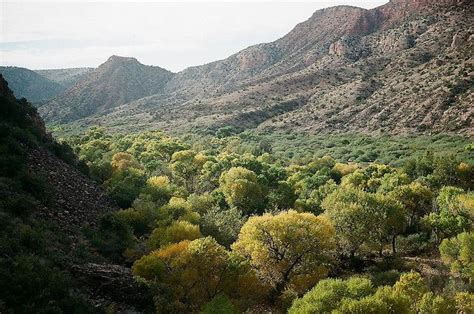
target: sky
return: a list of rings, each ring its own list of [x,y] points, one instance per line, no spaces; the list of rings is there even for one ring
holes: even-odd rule
[[[249,46],[260,43],[273,41],[285,35],[297,24],[309,18],[313,12],[319,9],[336,5],[350,5],[367,8],[372,8],[388,2],[388,0],[355,0],[339,1],[317,0],[301,2],[249,1],[185,1],[164,2],[152,1],[84,1],[78,2],[66,0],[60,1],[10,1],[0,0],[0,65],[12,65],[35,69],[69,68],[74,67],[97,67],[112,55],[136,57],[141,63],[159,66],[175,72],[188,67],[223,59]]]

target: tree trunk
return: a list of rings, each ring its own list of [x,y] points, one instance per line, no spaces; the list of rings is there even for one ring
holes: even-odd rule
[[[270,295],[270,302],[273,306],[274,305],[277,303],[279,297],[283,291],[286,285],[286,283],[282,281],[278,283],[277,283],[275,287],[275,289],[273,289]]]
[[[392,238],[392,253],[395,254],[396,254],[396,239],[397,235],[394,235]]]

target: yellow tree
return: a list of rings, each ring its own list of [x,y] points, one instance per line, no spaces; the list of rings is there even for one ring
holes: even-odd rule
[[[156,295],[157,309],[163,312],[198,312],[202,306],[220,294],[235,295],[238,288],[247,285],[257,286],[256,280],[252,280],[249,268],[244,265],[222,246],[209,236],[192,241],[183,241],[163,248],[141,258],[133,266],[133,273],[153,284],[158,290]],[[242,283],[242,279],[246,279],[246,283]]]
[[[185,150],[176,152],[172,155],[171,164],[171,168],[175,177],[182,180],[188,192],[193,192],[196,188],[196,181],[197,177],[206,161],[206,156],[200,153],[199,154],[194,151],[190,150]]]
[[[174,221],[170,226],[166,226],[155,228],[148,238],[147,244],[150,249],[157,249],[161,247],[172,243],[176,243],[180,242],[184,240],[194,240],[202,237],[200,230],[198,225],[191,224],[187,221]]]
[[[258,184],[256,174],[252,171],[242,167],[233,167],[221,175],[219,182],[228,204],[241,210],[245,213],[253,213],[262,209],[264,204],[263,200],[264,198],[262,189],[259,183]]]
[[[271,299],[274,303],[285,290],[292,290],[299,294],[311,287],[322,278],[326,276],[334,247],[334,229],[326,218],[308,213],[301,213],[291,210],[274,216],[269,214],[249,219],[242,228],[238,239],[232,247],[234,251],[244,256],[257,271],[258,276],[272,287]]]
[[[114,154],[112,158],[111,165],[114,171],[121,171],[126,170],[130,168],[142,169],[143,168],[138,162],[131,154],[123,152],[119,152],[115,154]]]

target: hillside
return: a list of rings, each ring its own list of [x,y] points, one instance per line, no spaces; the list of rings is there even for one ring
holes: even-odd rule
[[[0,73],[9,83],[11,88],[17,97],[21,98],[23,97],[34,103],[47,101],[54,97],[65,89],[63,86],[29,69],[18,67],[0,67]]]
[[[147,66],[140,63],[134,58],[129,58],[116,56],[112,56],[104,63],[97,68],[89,72],[79,81],[67,90],[59,95],[41,109],[41,113],[48,121],[55,121],[68,122],[92,115],[97,112],[104,112],[131,101],[144,97],[159,93],[174,74],[159,67]]]
[[[296,26],[290,33],[274,42],[250,47],[226,59],[201,66],[189,68],[173,76],[158,94],[133,101],[112,110],[103,110],[102,106],[81,115],[86,118],[79,125],[99,123],[118,129],[124,126],[139,129],[158,128],[178,133],[193,130],[213,130],[230,125],[240,129],[255,129],[264,131],[287,130],[310,133],[358,132],[367,133],[391,132],[397,134],[443,132],[473,134],[473,68],[472,51],[474,42],[472,34],[473,10],[465,1],[397,0],[371,10],[342,6],[319,10],[308,20]],[[74,97],[63,97],[41,110],[48,121],[72,121],[65,108],[86,103]]]
[[[89,72],[93,70],[93,68],[69,68],[67,69],[55,69],[35,70],[35,72],[48,79],[52,81],[57,83],[66,88],[70,87],[79,81]]]
[[[58,143],[47,133],[43,122],[32,105],[25,100],[17,100],[0,74],[0,104],[2,109],[0,115],[0,145],[2,149],[0,153],[0,214],[2,218],[0,225],[1,233],[0,244],[0,312],[5,313],[63,312],[97,313],[113,301],[121,309],[147,306],[147,291],[133,280],[130,270],[122,266],[113,264],[107,256],[93,247],[91,235],[95,235],[105,216],[117,211],[118,207],[99,185],[78,169],[86,170],[67,145]]]

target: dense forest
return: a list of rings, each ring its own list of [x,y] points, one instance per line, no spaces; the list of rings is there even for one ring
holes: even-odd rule
[[[348,161],[340,156],[321,156],[321,152],[306,153],[302,158],[272,153],[272,144],[264,139],[254,146],[245,142],[246,137],[219,130],[216,135],[172,137],[158,131],[124,134],[111,133],[99,127],[92,127],[87,132],[57,141],[47,134],[34,108],[24,99],[16,100],[5,85],[2,89],[0,172],[1,196],[0,208],[2,233],[0,240],[0,311],[7,313],[53,313],[120,312],[120,307],[110,301],[96,307],[78,287],[70,267],[91,262],[130,268],[137,284],[152,296],[133,308],[143,312],[174,313],[239,313],[243,312],[342,313],[472,313],[474,309],[474,235],[472,231],[474,212],[472,146],[461,140],[464,160],[457,154],[438,153],[428,143],[423,151],[407,152],[403,159],[380,162]],[[41,212],[51,204],[53,196],[44,175],[32,171],[28,164],[32,150],[44,149],[93,180],[106,191],[118,208],[103,215],[96,225],[78,227],[74,238]],[[344,144],[351,152],[350,142]]]
[[[92,240],[103,254],[117,261],[132,264],[133,273],[152,287],[157,310],[165,312],[234,312],[238,312],[262,306],[298,313],[314,312],[373,313],[429,313],[472,312],[472,289],[474,236],[471,231],[474,217],[473,166],[451,155],[441,155],[428,151],[397,168],[379,163],[341,163],[328,156],[312,159],[301,163],[278,159],[263,150],[257,155],[229,151],[219,146],[195,151],[186,144],[157,131],[128,135],[112,135],[99,128],[92,128],[86,134],[70,138],[69,142],[81,160],[87,164],[91,176],[102,184],[123,209],[113,214],[115,238],[111,238],[109,223],[92,235]],[[445,267],[439,266],[439,256]]]

